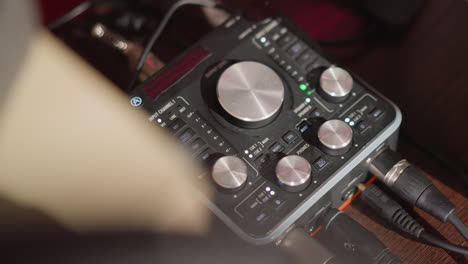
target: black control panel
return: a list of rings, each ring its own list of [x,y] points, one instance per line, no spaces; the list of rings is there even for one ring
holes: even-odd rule
[[[255,24],[237,16],[230,19],[172,62],[166,68],[146,82],[130,95],[130,101],[133,106],[146,108],[150,115],[149,120],[169,132],[192,153],[193,157],[207,168],[206,173],[198,177],[200,181],[207,181],[217,193],[208,203],[212,210],[236,232],[246,239],[256,243],[268,243],[275,239],[340,182],[376,148],[392,136],[399,126],[399,111],[394,105],[374,91],[350,72],[334,64],[321,53],[316,43],[290,22],[283,18],[268,19]]]

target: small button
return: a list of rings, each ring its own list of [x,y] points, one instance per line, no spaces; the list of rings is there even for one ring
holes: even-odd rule
[[[357,128],[360,133],[364,132],[368,127],[368,124],[363,121],[362,120],[359,124],[358,122]]]
[[[300,42],[297,42],[291,46],[287,51],[290,56],[294,57],[300,53],[301,52],[302,52],[305,47],[304,43]]]
[[[310,50],[305,50],[296,60],[297,62],[302,65],[306,63],[311,60],[316,58],[316,55]]]
[[[318,109],[314,109],[309,115],[310,117],[315,118],[319,117],[323,117],[324,114],[322,110],[321,112],[321,110],[317,108]]]
[[[187,109],[185,106],[181,105],[177,105],[177,108],[180,113],[182,113],[186,111]]]
[[[191,148],[193,152],[196,152],[205,146],[207,144],[201,139],[199,138],[195,140],[191,143]]]
[[[300,133],[304,133],[310,128],[310,124],[308,122],[304,121],[303,122],[299,124],[298,129]]]
[[[378,108],[374,108],[370,113],[371,116],[377,119],[378,118],[382,115],[383,111],[382,110]]]
[[[321,157],[317,159],[314,163],[314,167],[319,170],[323,169],[328,163],[328,161]]]
[[[281,197],[275,197],[275,198],[270,200],[269,205],[274,209],[276,209],[283,205],[285,202],[285,200]]]
[[[192,138],[195,136],[195,131],[193,129],[189,128],[187,128],[183,133],[179,135],[179,139],[182,143],[186,143],[187,142]]]
[[[290,33],[288,33],[283,36],[283,37],[278,40],[278,42],[277,42],[280,47],[284,47],[290,43],[295,39],[294,35]]]
[[[278,153],[282,151],[283,149],[284,151],[284,146],[277,142],[278,143],[273,144],[270,148],[270,151],[274,153]]]
[[[284,135],[283,138],[284,141],[289,144],[293,142],[297,137],[297,135],[294,131],[290,131]]]
[[[269,218],[269,214],[264,211],[260,211],[255,217],[256,222],[259,223],[263,222]]]
[[[258,165],[260,169],[264,168],[270,161],[270,160],[269,156],[264,154],[264,155],[259,156],[255,161],[257,165]]]
[[[209,149],[206,149],[198,156],[200,160],[204,161],[208,161],[208,160],[213,153],[211,149],[207,148]]]
[[[175,133],[177,132],[185,126],[187,124],[181,119],[176,119],[175,121],[171,123],[168,127],[171,131]]]

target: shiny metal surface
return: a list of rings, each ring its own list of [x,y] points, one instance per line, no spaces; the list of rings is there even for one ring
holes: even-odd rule
[[[386,174],[383,179],[383,180],[387,185],[391,187],[396,181],[403,172],[411,165],[406,159],[402,159],[402,160],[395,164]]]
[[[283,157],[277,164],[275,172],[280,185],[287,191],[300,191],[306,188],[311,178],[311,165],[307,160],[300,156],[294,155]]]
[[[280,109],[284,99],[284,88],[282,80],[272,69],[265,65],[257,62],[247,61],[234,64],[226,69],[222,74],[217,85],[217,96],[220,104],[226,112],[236,119],[246,122],[255,122],[264,121],[274,116]]]
[[[329,154],[334,155],[339,155],[343,154],[341,150],[345,153],[351,145],[353,136],[353,131],[351,127],[343,121],[335,119],[327,121],[320,126],[318,133],[318,138],[323,150]]]
[[[330,67],[321,74],[320,81],[320,88],[319,90],[324,97],[329,101],[336,102],[340,102],[346,99],[350,93],[354,82],[352,76],[345,70],[341,68],[337,67]]]
[[[237,157],[233,156],[225,156],[218,159],[214,164],[212,170],[212,177],[218,186],[224,189],[229,190],[236,190],[240,188],[244,185],[247,180],[247,166],[243,160]]]

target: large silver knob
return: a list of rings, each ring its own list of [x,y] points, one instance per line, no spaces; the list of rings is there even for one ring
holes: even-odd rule
[[[230,191],[234,192],[241,189],[245,184],[247,180],[247,166],[243,160],[237,157],[233,156],[223,156],[215,161],[212,168],[212,177],[215,183],[223,190]]]
[[[327,121],[321,125],[318,132],[319,146],[325,153],[332,155],[341,155],[346,153],[350,149],[352,145],[353,131],[351,127],[343,121],[335,119]]]
[[[224,111],[229,115],[230,121],[242,127],[251,128],[255,128],[263,126],[271,122],[277,115],[283,103],[285,90],[283,83],[279,76],[269,67],[261,63],[250,61],[244,61],[232,65],[225,70],[220,77],[217,84],[217,97],[220,104]]]
[[[287,156],[281,159],[278,163],[275,170],[277,178],[279,184],[284,190],[292,192],[298,192],[304,190],[309,184],[311,180],[311,165],[307,160],[300,156],[294,155],[290,155],[292,156]]]
[[[345,70],[341,68],[332,66],[323,72],[320,77],[320,82],[318,91],[320,95],[330,102],[337,103],[342,102],[347,99],[352,89],[354,81],[351,75]]]

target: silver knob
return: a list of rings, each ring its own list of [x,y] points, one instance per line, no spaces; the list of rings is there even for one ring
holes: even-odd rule
[[[329,120],[321,125],[318,132],[319,146],[325,153],[332,155],[341,155],[346,153],[350,149],[352,145],[353,131],[351,127],[343,121],[339,120]]]
[[[303,190],[307,187],[311,180],[311,165],[307,160],[300,156],[294,155],[283,157],[277,164],[275,172],[280,186],[287,191],[294,192],[298,192]]]
[[[349,95],[352,89],[354,81],[351,75],[345,70],[341,68],[332,66],[323,72],[320,77],[320,86],[318,90],[320,94],[328,101],[335,103],[343,102]]]
[[[283,103],[285,90],[283,83],[279,76],[269,67],[261,63],[249,61],[244,61],[232,65],[225,70],[220,77],[217,84],[217,97],[221,106],[229,116],[233,118],[234,123],[243,127],[252,128],[256,128],[266,125],[274,119],[278,113]]]
[[[247,180],[247,167],[244,161],[238,157],[232,156],[223,156],[215,161],[212,168],[212,177],[215,183],[224,190],[231,191],[237,191],[243,187]]]

